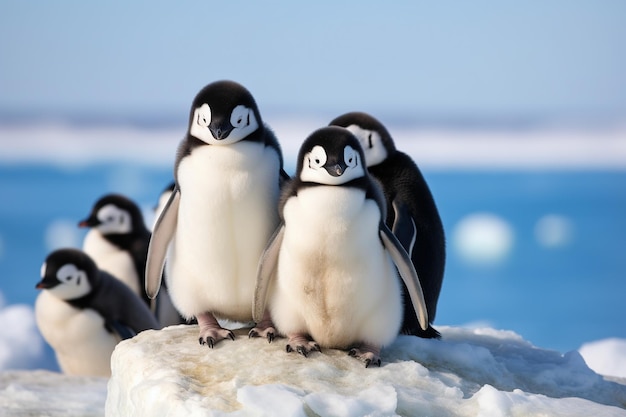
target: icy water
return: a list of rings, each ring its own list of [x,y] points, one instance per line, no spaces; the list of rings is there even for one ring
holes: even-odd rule
[[[424,171],[439,207],[448,239],[448,259],[445,279],[435,323],[444,325],[487,324],[497,328],[512,330],[539,346],[564,351],[576,349],[584,342],[610,337],[626,337],[626,186],[626,171],[554,171],[538,172],[440,171]],[[69,169],[51,165],[25,165],[0,166],[0,288],[6,304],[20,303],[33,304],[37,294],[34,285],[38,280],[41,263],[49,251],[59,246],[80,245],[83,234],[75,225],[87,215],[93,202],[105,193],[120,192],[136,200],[149,215],[161,191],[171,179],[171,168],[144,167],[127,164],[110,164]],[[488,223],[478,223],[477,234],[486,231],[486,240],[475,243],[460,232],[461,226],[478,213],[486,213],[502,227],[493,231]],[[484,259],[472,249],[475,245],[491,247],[491,255]]]

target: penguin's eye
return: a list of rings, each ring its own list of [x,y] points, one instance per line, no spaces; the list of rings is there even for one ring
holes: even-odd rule
[[[368,147],[371,148],[373,147],[372,140],[372,134],[371,131],[368,135]]]
[[[196,117],[195,123],[202,127],[206,127],[210,124],[211,120],[211,111],[209,105],[205,103],[195,110],[195,119]]]
[[[309,168],[316,169],[321,168],[326,162],[327,158],[325,150],[320,146],[316,146],[307,154],[306,159],[308,160],[308,164]]]
[[[350,167],[354,167],[357,166],[358,162],[358,153],[350,146],[346,146],[344,150],[344,160],[346,164]]]
[[[233,110],[231,114],[230,122],[234,127],[239,128],[247,126],[250,124],[250,116],[251,110],[243,105],[237,105]]]

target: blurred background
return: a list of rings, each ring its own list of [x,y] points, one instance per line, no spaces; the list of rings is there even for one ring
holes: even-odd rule
[[[275,130],[283,148],[287,172],[293,173],[298,146],[310,132],[347,111],[367,111],[386,125],[401,150],[414,157],[431,187],[447,232],[448,262],[435,325],[489,326],[514,331],[537,346],[567,352],[589,341],[626,337],[626,255],[626,2],[569,0],[513,2],[453,2],[399,1],[387,6],[368,1],[297,3],[284,1],[250,2],[163,1],[105,2],[0,0],[0,309],[0,368],[57,368],[52,353],[35,328],[33,308],[40,267],[47,253],[61,246],[81,246],[84,232],[76,226],[99,196],[119,191],[141,204],[149,225],[160,191],[171,181],[175,149],[185,132],[191,100],[203,86],[218,79],[232,79],[246,86],[255,96],[265,122]]]

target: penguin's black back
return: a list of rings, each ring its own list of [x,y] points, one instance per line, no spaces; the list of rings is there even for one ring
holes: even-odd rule
[[[104,319],[107,326],[113,323],[119,323],[126,327],[130,328],[134,333],[138,333],[144,330],[160,328],[158,322],[146,304],[127,286],[116,278],[104,271],[96,269],[97,279],[90,280],[93,286],[91,291],[87,296],[72,300],[67,302],[77,308],[90,308],[98,312]]]
[[[434,320],[443,279],[445,264],[445,238],[443,225],[431,192],[421,172],[413,160],[407,155],[399,151],[395,151],[388,156],[386,160],[379,164],[368,168],[371,175],[381,183],[387,204],[387,211],[386,224],[391,229],[395,219],[395,214],[391,201],[398,200],[404,203],[415,223],[417,234],[411,258],[419,277],[424,295],[430,322]],[[405,317],[402,332],[424,336],[413,310],[405,308]]]

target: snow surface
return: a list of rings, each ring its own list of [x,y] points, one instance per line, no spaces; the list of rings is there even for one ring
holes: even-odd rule
[[[383,350],[383,365],[379,368],[367,368],[343,351],[329,350],[305,358],[297,354],[285,352],[285,339],[277,339],[270,345],[265,339],[248,339],[246,329],[238,329],[235,342],[224,341],[211,350],[197,343],[197,326],[171,326],[161,331],[147,331],[118,345],[112,357],[112,371],[105,408],[107,416],[127,415],[140,416],[346,416],[513,416],[546,415],[573,416],[626,416],[626,379],[611,382],[589,369],[578,352],[560,353],[535,347],[515,333],[487,328],[473,330],[453,327],[439,327],[444,338],[439,341],[400,336],[395,343]]]
[[[107,392],[107,379],[92,377],[72,377],[48,371],[9,371],[0,373],[0,417],[44,416],[49,417],[100,417],[104,415],[104,408]]]

